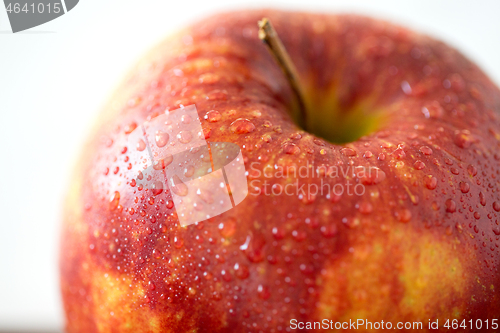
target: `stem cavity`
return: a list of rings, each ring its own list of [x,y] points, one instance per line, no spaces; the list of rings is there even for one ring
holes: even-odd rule
[[[304,91],[300,83],[300,78],[296,68],[278,35],[268,18],[263,18],[258,22],[259,30],[258,36],[268,48],[268,50],[273,56],[285,75],[291,87],[299,108],[298,120],[303,129],[307,130],[306,126],[307,122],[307,113],[304,95]]]

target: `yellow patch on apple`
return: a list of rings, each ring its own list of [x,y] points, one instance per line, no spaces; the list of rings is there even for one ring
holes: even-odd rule
[[[380,238],[353,246],[349,255],[345,255],[340,259],[329,264],[319,282],[323,288],[320,292],[320,300],[316,318],[343,321],[362,319],[373,321],[381,320],[397,322],[403,318],[409,318],[427,323],[429,319],[444,319],[461,318],[468,297],[467,286],[471,284],[474,278],[467,267],[461,262],[455,244],[446,239],[441,240],[426,231],[411,230],[412,226],[406,225],[391,230],[386,239]],[[411,238],[420,240],[415,242]]]

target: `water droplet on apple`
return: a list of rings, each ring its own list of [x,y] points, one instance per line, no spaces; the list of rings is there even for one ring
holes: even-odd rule
[[[414,169],[419,170],[421,170],[425,168],[425,163],[419,160],[417,160],[414,164],[414,166],[413,164]]]
[[[354,168],[355,172],[355,174],[359,177],[362,184],[367,185],[375,185],[381,183],[384,179],[385,181],[386,176],[385,172],[377,167],[365,167],[362,166]]]
[[[465,149],[469,147],[471,147],[470,146],[472,142],[469,131],[464,130],[462,131],[458,131],[455,133],[454,142],[458,147]]]
[[[155,197],[156,196],[163,192],[163,183],[159,181],[155,181],[152,185],[152,193]]]
[[[206,97],[208,101],[209,100],[227,100],[228,96],[228,94],[226,90],[221,90],[217,89],[208,93]]]
[[[240,118],[231,123],[230,128],[231,131],[238,134],[244,134],[253,132],[255,130],[255,126],[250,120],[242,118]]]
[[[184,246],[184,242],[183,238],[178,235],[175,235],[173,239],[173,243],[176,248],[179,249],[183,247]]]
[[[472,165],[468,165],[467,170],[470,176],[475,177],[473,176],[477,175],[477,169]]]
[[[188,178],[193,176],[195,171],[195,170],[194,166],[190,165],[189,165],[185,168],[184,172],[184,176]]]
[[[217,111],[213,110],[208,112],[207,113],[203,118],[210,122],[213,123],[220,121],[222,117],[220,113]]]
[[[222,270],[221,273],[222,277],[226,282],[230,282],[232,279],[231,275],[229,274],[230,273],[225,271],[227,270]]]
[[[438,119],[442,117],[444,114],[444,110],[440,103],[437,101],[433,101],[433,102],[423,107],[422,108],[422,112],[426,118],[434,118]]]
[[[330,225],[325,225],[320,228],[320,231],[323,237],[327,238],[331,238],[337,235],[338,231],[337,226],[334,224],[328,224]]]
[[[247,237],[247,241],[246,241],[244,245],[239,248],[243,249],[248,260],[253,263],[257,263],[262,262],[265,258],[265,253],[264,248],[266,243],[264,238],[261,234],[257,233],[251,239]],[[245,244],[247,244],[246,248]]]
[[[395,151],[392,152],[392,155],[397,159],[402,159],[406,157],[406,153],[404,151],[402,147],[398,147]]]
[[[423,147],[419,147],[421,148],[419,149],[421,153],[428,156],[432,154],[433,152],[431,148],[427,146],[421,146]]]
[[[235,273],[236,277],[243,280],[249,277],[249,270],[247,266],[243,264],[236,263],[234,266]]]
[[[136,147],[138,151],[144,151],[145,147],[146,149],[146,145],[144,141],[145,140],[140,139],[139,140],[136,146]]]
[[[186,115],[182,115],[181,120],[182,123],[185,124],[190,124],[192,120],[192,117],[190,115],[184,114]]]
[[[211,136],[212,131],[211,128],[210,128],[206,126],[202,126],[202,130],[204,139],[206,140],[210,138]]]
[[[281,228],[275,227],[272,229],[272,233],[275,239],[279,240],[284,238],[285,236],[285,230]]]
[[[186,196],[188,193],[188,188],[186,184],[176,175],[174,175],[171,179],[171,183],[170,181],[172,191],[176,194],[180,196]]]
[[[134,122],[133,122],[129,123],[129,124],[125,126],[124,130],[125,134],[129,134],[134,131],[137,127],[137,124]]]
[[[304,240],[307,236],[307,233],[303,230],[293,230],[292,233],[292,235],[295,241],[300,242]]]
[[[177,134],[177,138],[179,142],[184,144],[189,143],[192,139],[192,135],[190,131],[181,131]]]
[[[236,228],[236,221],[234,218],[230,217],[225,221],[220,223],[218,227],[219,230],[221,235],[226,238],[230,237],[235,234]]]
[[[395,215],[398,221],[404,223],[406,223],[410,221],[412,217],[411,211],[405,208],[395,212]]]
[[[264,121],[263,126],[267,128],[271,127],[272,125],[272,124],[269,120],[265,120],[267,121]]]
[[[343,148],[339,151],[345,156],[352,157],[352,156],[356,156],[356,151],[354,149],[350,148]]]
[[[167,166],[171,164],[173,160],[173,156],[171,155],[166,155],[165,157],[156,161],[154,161],[153,165],[153,169],[156,170],[162,170],[166,168]]]
[[[470,185],[468,183],[464,182],[460,182],[459,185],[459,187],[462,193],[468,193],[470,189]]]
[[[155,139],[156,144],[159,148],[163,147],[168,144],[169,138],[169,134],[165,132],[159,130],[156,132]]]
[[[261,299],[266,300],[271,296],[269,289],[265,286],[260,284],[257,288],[258,297]]]
[[[313,143],[316,145],[321,146],[325,146],[325,142],[323,140],[317,139],[313,139]]]
[[[492,205],[493,209],[497,212],[500,212],[500,203],[496,201],[495,202],[494,201]]]
[[[252,117],[256,118],[260,118],[262,115],[262,114],[260,110],[253,110],[251,113]]]
[[[452,167],[451,169],[450,167],[450,172],[455,175],[458,175],[459,174],[459,170],[456,168]]]
[[[214,203],[214,194],[207,189],[200,190],[202,189],[199,189],[198,188],[197,193],[202,200],[206,203],[210,205]]]
[[[272,142],[272,138],[271,135],[267,134],[265,134],[262,136],[262,140],[267,143],[268,143]]]
[[[495,235],[500,236],[500,227],[498,226],[497,226],[493,228],[493,231]]]
[[[120,193],[117,191],[115,191],[113,195],[111,197],[109,203],[109,208],[110,210],[114,210],[118,207],[120,199]]]
[[[447,199],[445,202],[445,204],[446,212],[453,213],[456,211],[456,205],[455,201],[451,199]]]
[[[357,217],[343,217],[341,221],[343,224],[344,225],[350,229],[354,229],[360,226],[360,219]]]
[[[453,232],[453,228],[451,226],[447,226],[445,230],[446,235],[451,236]]]
[[[360,213],[365,214],[365,215],[369,214],[373,211],[373,207],[371,203],[364,201],[366,202],[361,202],[359,205],[359,209]]]
[[[479,195],[480,202],[482,206],[485,206],[486,204],[486,198],[484,194],[482,193],[484,192],[480,192]]]
[[[428,175],[424,177],[424,183],[426,187],[427,188],[431,190],[435,189],[437,186],[437,178],[431,175]]]
[[[300,148],[296,145],[292,143],[288,143],[283,149],[283,151],[287,154],[293,155],[294,154],[298,154],[300,152]]]
[[[408,134],[407,137],[408,139],[413,140],[417,138],[418,136],[418,134],[414,132],[412,132]]]

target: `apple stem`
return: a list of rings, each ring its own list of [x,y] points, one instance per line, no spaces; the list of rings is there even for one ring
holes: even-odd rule
[[[300,83],[298,72],[283,44],[276,31],[268,18],[262,18],[262,20],[258,21],[259,31],[258,36],[268,48],[268,50],[273,56],[285,75],[291,87],[297,101],[299,108],[299,118],[298,120],[302,128],[306,129],[307,119],[307,111],[302,87]]]

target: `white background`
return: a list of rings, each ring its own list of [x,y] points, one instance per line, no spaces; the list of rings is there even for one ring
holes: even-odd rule
[[[194,20],[216,11],[260,6],[321,11],[362,13],[391,20],[435,36],[455,46],[480,65],[496,83],[500,83],[500,1],[423,1],[364,1],[340,0],[246,1],[201,0],[196,1],[158,0],[126,1],[84,0],[66,15],[46,24],[18,34],[11,34],[4,7],[0,7],[0,159],[0,330],[60,330],[63,321],[58,290],[57,255],[61,204],[74,160],[99,107],[135,60],[165,35]]]

